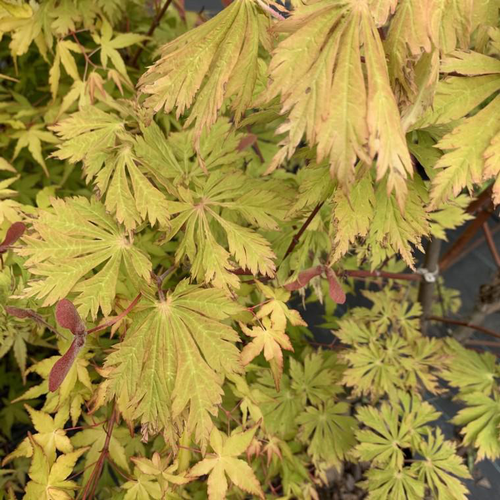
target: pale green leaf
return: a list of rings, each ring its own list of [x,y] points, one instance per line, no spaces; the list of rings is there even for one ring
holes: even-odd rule
[[[105,368],[109,369],[109,397],[116,396],[121,411],[130,418],[139,419],[144,427],[155,432],[163,430],[167,438],[172,438],[174,425],[179,425],[179,416],[186,411],[186,425],[189,433],[194,433],[196,442],[206,442],[212,426],[211,415],[217,415],[217,405],[221,403],[223,374],[239,372],[242,368],[239,359],[239,352],[234,344],[239,340],[235,331],[220,321],[239,310],[222,292],[214,289],[203,289],[181,282],[173,292],[169,294],[164,302],[142,301],[142,311],[134,314],[132,326],[128,330],[124,341],[118,344],[112,354],[107,357]]]
[[[457,73],[462,75],[477,76],[475,75],[500,74],[500,60],[474,51],[454,51],[446,56],[442,61],[440,70],[445,73]]]
[[[457,196],[463,188],[472,189],[474,184],[482,182],[484,176],[483,171],[485,164],[485,152],[493,138],[500,130],[500,122],[497,118],[500,114],[500,96],[497,96],[491,103],[472,117],[468,118],[440,141],[437,146],[441,149],[447,151],[436,164],[436,168],[442,169],[434,179],[431,195],[432,207],[448,200],[451,194]]]
[[[410,468],[406,467],[401,470],[396,469],[392,467],[387,467],[383,468],[373,468],[367,471],[366,475],[367,479],[358,485],[368,490],[368,500],[386,500],[390,498],[392,500],[423,500],[425,491],[425,485],[417,479],[415,474]]]
[[[346,403],[334,403],[330,401],[318,408],[309,405],[297,418],[296,422],[300,425],[299,432],[299,438],[308,445],[308,454],[312,457],[313,461],[326,461],[331,464],[340,464],[346,457],[348,452],[355,446],[356,442],[354,434],[357,429],[357,423],[354,417],[348,416],[349,405]]]
[[[411,470],[416,473],[418,479],[425,482],[433,493],[436,500],[467,500],[469,491],[466,487],[458,478],[467,479],[471,477],[461,458],[456,454],[456,445],[450,441],[445,441],[441,430],[437,428],[434,434],[428,429],[426,439],[422,440],[417,449],[423,460],[417,460],[411,466]]]
[[[216,16],[164,46],[161,50],[161,58],[141,78],[139,83],[142,93],[149,94],[144,105],[154,113],[162,109],[167,113],[175,109],[177,117],[193,106],[186,124],[195,123],[195,139],[198,140],[201,131],[215,123],[219,111],[225,99],[233,97],[232,106],[238,120],[250,104],[256,83],[258,62],[257,55],[259,40],[268,47],[268,38],[267,29],[269,25],[268,15],[262,12],[257,3],[251,0],[242,0],[232,3]]]
[[[129,274],[127,279],[137,282],[139,278],[149,281],[151,265],[147,256],[135,247],[124,229],[119,226],[106,212],[103,204],[94,200],[89,201],[81,196],[66,200],[52,199],[53,210],[39,211],[39,217],[33,222],[34,234],[24,238],[28,245],[19,250],[20,254],[27,257],[26,265],[35,278],[29,282],[25,292],[26,296],[35,296],[43,301],[43,305],[52,305],[72,292],[77,292],[75,303],[83,317],[90,313],[93,318],[97,317],[98,310],[102,309],[104,315],[109,315],[113,307],[120,271],[121,263],[125,264]],[[93,275],[88,276],[88,272],[98,269]]]
[[[496,394],[492,397],[486,395],[482,393],[472,392],[459,397],[466,403],[466,408],[459,411],[452,421],[455,424],[463,427],[460,432],[463,436],[463,442],[465,446],[473,446],[478,449],[477,458],[478,461],[485,459],[494,460],[500,458],[500,397]]]
[[[210,442],[216,455],[215,458],[208,457],[195,465],[189,472],[189,476],[194,477],[198,477],[202,475],[209,474],[208,483],[208,496],[209,500],[225,500],[228,486],[226,475],[237,486],[246,492],[257,496],[263,500],[264,494],[260,485],[251,467],[244,461],[235,457],[243,453],[248,447],[256,431],[255,427],[244,432],[237,432],[228,437],[220,432],[215,426],[210,437]]]
[[[448,123],[461,118],[465,116],[472,111],[483,102],[491,95],[500,89],[500,76],[494,75],[484,75],[486,76],[466,77],[448,77],[438,83],[434,100],[432,104],[432,108],[427,111],[421,119],[417,121],[413,128],[423,128],[432,125],[436,125]]]

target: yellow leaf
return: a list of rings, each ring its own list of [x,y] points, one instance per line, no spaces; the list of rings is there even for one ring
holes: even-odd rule
[[[290,158],[304,135],[311,146],[317,145],[318,161],[328,157],[332,174],[345,189],[355,181],[355,163],[359,157],[367,163],[376,158],[377,176],[379,180],[387,174],[387,192],[395,191],[398,201],[402,206],[406,191],[405,179],[412,167],[395,98],[391,90],[383,47],[369,8],[366,2],[332,2],[323,0],[297,9],[290,17],[277,25],[276,30],[285,33],[291,33],[277,47],[270,64],[271,85],[259,101],[270,100],[281,94],[281,113],[288,113],[288,121],[277,130],[281,133],[288,132],[288,137],[281,143],[285,148],[275,156],[266,173],[273,171],[285,157]]]

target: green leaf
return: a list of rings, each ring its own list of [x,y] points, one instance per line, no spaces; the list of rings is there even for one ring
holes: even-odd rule
[[[308,447],[308,453],[315,462],[322,461],[326,461],[331,464],[335,464],[339,465],[347,456],[348,452],[353,448],[356,443],[354,434],[357,429],[357,423],[355,418],[348,416],[349,406],[347,403],[334,403],[330,401],[318,408],[311,406],[306,407],[305,411],[298,416],[296,422],[301,426],[299,430],[299,437]]]
[[[33,275],[40,278],[30,281],[25,291],[25,296],[43,299],[43,306],[52,305],[72,292],[77,294],[75,301],[82,318],[90,314],[95,319],[100,308],[104,315],[109,315],[113,307],[120,276],[121,265],[125,267],[130,284],[144,280],[149,281],[151,265],[147,256],[135,247],[128,234],[107,214],[103,203],[81,197],[66,199],[52,199],[53,210],[39,211],[39,217],[33,222],[34,234],[24,238],[28,245],[19,250],[20,254],[27,257],[26,265]],[[95,274],[87,276],[93,270]]]
[[[263,351],[265,359],[270,363],[272,373],[274,377],[277,390],[279,390],[281,377],[283,370],[283,357],[282,348],[293,352],[293,348],[289,338],[284,331],[273,325],[270,319],[266,317],[260,322],[261,326],[255,326],[250,329],[240,322],[240,326],[245,334],[253,338],[253,340],[245,346],[241,352],[241,361],[244,366],[248,364]]]
[[[412,245],[422,251],[421,240],[429,231],[428,217],[423,206],[421,186],[415,181],[407,181],[410,188],[403,210],[399,206],[396,194],[387,195],[384,183],[379,184],[375,192],[375,207],[374,214],[366,240],[367,248],[360,256],[370,255],[372,269],[378,268],[386,259],[398,252],[404,260],[410,267],[414,268],[414,261]]]
[[[401,0],[398,4],[395,16],[392,18],[384,45],[388,58],[388,67],[392,85],[398,82],[410,97],[416,92],[413,70],[408,68],[408,62],[416,59],[424,52],[430,53],[437,41],[431,25],[432,17],[435,13],[438,2],[415,0]]]
[[[475,3],[468,0],[444,0],[438,3],[439,13],[439,33],[440,49],[442,53],[447,54],[453,51],[458,47],[464,49],[468,48],[472,31],[472,25],[473,7]]]
[[[418,453],[423,457],[423,460],[418,460],[413,463],[411,467],[412,472],[415,472],[419,480],[424,481],[428,486],[437,500],[467,500],[469,491],[458,478],[468,479],[471,477],[467,468],[463,463],[462,459],[456,454],[456,445],[450,441],[445,441],[442,431],[438,427],[434,433],[427,429],[427,439],[421,441],[417,449]]]
[[[141,473],[138,469],[135,469],[134,474],[134,479],[125,482],[121,487],[127,491],[123,500],[148,500],[152,499],[157,500],[164,498],[160,485],[155,477],[153,476]]]
[[[486,151],[495,136],[500,130],[500,123],[498,119],[500,112],[500,96],[497,96],[493,101],[472,117],[468,118],[440,141],[437,146],[443,150],[448,150],[440,159],[436,165],[436,169],[442,169],[434,179],[431,195],[431,208],[448,200],[451,195],[457,196],[463,188],[471,190],[474,184],[481,183],[483,179],[491,176],[484,171]],[[498,163],[493,155],[491,159],[492,175],[497,173]]]
[[[470,197],[463,195],[459,195],[459,196],[437,207],[438,208],[429,214],[430,222],[430,230],[432,235],[440,239],[447,240],[446,234],[446,230],[452,230],[462,226],[469,220],[470,220],[474,217],[466,211],[471,201]]]
[[[228,437],[219,431],[214,427],[210,436],[210,445],[215,453],[215,457],[207,457],[193,467],[189,472],[189,476],[196,477],[209,474],[208,481],[208,496],[209,500],[225,500],[228,487],[226,476],[239,488],[264,500],[264,494],[260,485],[252,469],[247,463],[240,459],[236,458],[245,451],[248,447],[255,434],[256,427],[244,432],[236,432]]]
[[[366,474],[367,480],[358,484],[362,487],[367,489],[369,493],[368,500],[386,500],[390,498],[392,500],[420,500],[424,498],[425,486],[421,481],[417,479],[415,474],[410,468],[406,467],[400,470],[392,467],[386,467],[382,469],[378,468],[371,468]]]
[[[140,419],[143,428],[153,433],[163,430],[167,439],[174,440],[175,427],[181,427],[185,417],[188,433],[194,433],[196,442],[206,442],[212,426],[211,415],[216,415],[223,391],[221,387],[225,374],[242,372],[238,349],[233,344],[239,340],[237,333],[221,321],[240,310],[238,306],[228,300],[221,291],[190,286],[183,281],[169,294],[164,302],[142,301],[142,311],[132,315],[133,321],[124,340],[115,347],[114,352],[107,357],[105,365],[109,377],[108,397],[117,397],[118,407],[128,419]]]
[[[27,147],[30,152],[37,163],[41,165],[48,178],[49,175],[42,151],[42,142],[53,144],[57,144],[59,141],[52,133],[46,130],[42,130],[43,126],[42,124],[36,124],[25,130],[21,130],[13,133],[12,137],[19,139],[16,144],[12,161],[16,159],[23,148]]]
[[[172,228],[169,234],[169,238],[173,237],[183,228],[184,235],[176,252],[176,261],[180,262],[185,255],[191,262],[191,276],[200,282],[210,282],[218,288],[239,287],[239,278],[231,272],[235,267],[230,260],[231,256],[238,265],[256,275],[273,276],[275,271],[274,254],[267,240],[252,229],[232,221],[235,220],[255,224],[268,229],[276,227],[275,217],[282,214],[283,201],[276,192],[273,185],[267,191],[265,182],[251,181],[238,172],[225,175],[221,172],[215,172],[205,178],[202,184],[189,191],[179,186],[178,193],[180,201],[177,205],[178,215],[172,219]],[[221,233],[225,235],[229,252],[219,243]],[[275,193],[275,204],[269,206],[266,201]],[[260,193],[256,187],[263,189]]]
[[[497,378],[500,378],[500,369],[495,355],[488,352],[479,353],[465,348],[458,342],[452,339],[446,341],[450,356],[446,363],[446,367],[440,376],[446,380],[451,386],[459,389],[461,395],[473,392],[478,392],[488,396],[492,395],[498,386]]]
[[[93,107],[86,107],[81,111],[72,115],[55,126],[53,128],[64,141],[54,156],[60,159],[67,159],[72,163],[83,161],[88,182],[93,179],[99,191],[105,195],[105,205],[108,211],[116,213],[117,219],[129,229],[133,229],[146,219],[153,225],[157,222],[163,226],[168,224],[170,207],[165,196],[144,174],[133,151],[135,141],[133,137],[125,132],[125,122],[116,115],[105,113]],[[120,140],[120,147],[115,145],[116,140]]]
[[[29,414],[37,433],[33,435],[33,439],[42,447],[48,460],[51,464],[55,461],[56,455],[56,450],[60,451],[63,453],[69,453],[73,451],[73,447],[64,430],[64,426],[69,417],[68,411],[61,410],[53,417],[44,412],[36,410],[25,404],[25,408]]]
[[[33,453],[33,457],[29,472],[30,480],[26,486],[24,500],[52,500],[54,499],[69,500],[73,498],[72,491],[77,489],[78,485],[73,481],[67,479],[71,474],[78,459],[86,452],[88,448],[84,448],[59,456],[53,465],[48,461],[47,457],[42,447],[32,440]]]
[[[106,441],[109,439],[108,451],[111,458],[116,465],[126,472],[130,472],[130,463],[129,458],[126,453],[125,446],[130,438],[130,434],[126,428],[122,427],[114,427],[111,435],[108,439],[106,426],[102,423],[99,425],[94,425],[96,421],[87,416],[84,419],[88,427],[72,436],[71,440],[73,445],[76,447],[86,446],[88,450],[85,456],[85,466],[83,474],[83,480],[85,484],[88,481],[98,461]],[[100,416],[99,421],[103,420],[104,415]]]
[[[477,460],[479,461],[485,458],[491,460],[495,460],[500,457],[500,397],[496,394],[492,397],[476,392],[460,395],[460,399],[464,401],[467,407],[459,411],[452,421],[455,425],[464,426],[460,433],[464,435],[463,442],[465,446],[471,445],[478,449]]]
[[[104,160],[103,151],[114,146],[117,135],[125,130],[125,121],[115,114],[107,113],[94,106],[86,106],[80,111],[75,113],[50,128],[61,138],[62,142],[53,156],[61,160],[67,159],[72,163],[83,161],[90,172],[94,175],[101,169]]]
[[[101,28],[101,36],[93,32],[92,37],[96,44],[100,45],[100,55],[101,63],[104,68],[107,68],[108,64],[108,60],[110,60],[121,75],[123,75],[128,81],[128,76],[125,64],[118,50],[125,48],[145,40],[149,37],[133,33],[119,34],[114,38],[112,38],[113,30],[110,24],[105,19]]]
[[[339,188],[334,192],[333,203],[332,229],[334,232],[334,250],[332,260],[335,262],[347,253],[351,245],[355,243],[356,239],[366,237],[369,231],[374,212],[375,200],[375,195],[371,180],[369,176],[365,176],[353,185],[348,194]]]
[[[459,119],[465,116],[472,111],[490,96],[500,89],[500,77],[496,75],[484,75],[486,76],[464,77],[458,77],[454,76],[443,79],[437,85],[436,92],[431,108],[416,123],[412,128],[423,128],[432,125],[437,125],[449,123]]]
[[[141,92],[149,95],[144,104],[154,114],[163,109],[166,114],[175,109],[177,118],[192,106],[186,125],[195,124],[195,140],[199,140],[200,132],[214,123],[225,99],[233,98],[231,106],[235,113],[235,117],[238,121],[251,102],[258,75],[258,57],[259,41],[269,48],[267,29],[269,25],[268,15],[260,10],[257,3],[251,0],[242,0],[232,3],[216,16],[162,47],[160,59],[138,80]]]
[[[303,363],[300,363],[291,357],[290,362],[291,387],[298,395],[302,395],[303,399],[307,399],[311,404],[316,405],[325,404],[338,394],[342,392],[342,388],[339,384],[339,380],[346,367],[335,355],[328,357],[326,353],[314,352],[305,357]]]
[[[286,374],[282,376],[279,393],[276,391],[275,384],[273,377],[267,371],[259,375],[258,382],[252,385],[252,388],[256,389],[264,395],[259,405],[264,417],[264,425],[267,432],[286,438],[290,438],[296,433],[295,420],[299,413],[304,410],[306,403],[306,395],[291,387],[291,378]],[[290,363],[297,362],[291,358]]]
[[[442,61],[440,70],[445,73],[457,73],[463,75],[467,75],[471,76],[476,75],[500,74],[500,60],[472,50],[467,51],[455,51],[447,55]]]
[[[13,17],[21,19],[25,18],[29,18],[33,15],[33,11],[31,7],[27,4],[15,4],[5,0],[0,0],[0,8],[4,10]]]
[[[379,396],[383,394],[393,395],[397,389],[404,387],[404,382],[399,376],[402,370],[401,359],[411,356],[412,350],[405,340],[392,337],[386,341],[374,342],[361,346],[344,354],[344,358],[350,366],[344,373],[343,383],[348,387],[352,387],[354,394]]]
[[[416,396],[400,392],[397,397],[399,401],[395,400],[391,403],[383,402],[380,409],[370,406],[359,407],[357,418],[361,424],[367,427],[356,432],[356,438],[360,443],[356,448],[356,454],[362,460],[372,461],[374,465],[385,466],[402,472],[404,463],[404,450],[416,445],[422,440],[422,435],[427,429],[426,423],[437,419],[440,415],[429,403],[423,402]]]

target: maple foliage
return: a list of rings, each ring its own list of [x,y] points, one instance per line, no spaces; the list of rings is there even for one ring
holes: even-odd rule
[[[285,4],[267,0],[232,0],[216,15],[186,10],[183,1],[99,0],[0,0],[0,145],[0,386],[1,498],[51,499],[100,498],[135,500],[194,498],[292,498],[316,500],[334,470],[358,463],[364,477],[356,484],[373,500],[467,499],[465,451],[478,461],[500,458],[500,365],[493,353],[473,351],[455,340],[426,335],[424,320],[459,309],[459,297],[440,277],[430,312],[419,302],[429,276],[415,252],[425,252],[425,240],[446,240],[450,233],[474,218],[473,227],[500,202],[500,3],[496,0],[294,0]],[[451,388],[459,409],[450,419],[462,441],[452,441],[440,430],[439,414],[428,395],[440,396]],[[317,305],[321,306],[323,337],[306,320]]]

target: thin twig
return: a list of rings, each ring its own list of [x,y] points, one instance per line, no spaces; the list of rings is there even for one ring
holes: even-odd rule
[[[117,414],[116,401],[114,401],[111,416],[108,422],[108,426],[106,430],[106,438],[98,460],[89,480],[85,487],[82,500],[90,499],[94,497],[95,490],[102,472],[103,467],[109,451],[109,447],[112,435],[114,425],[116,420]]]
[[[160,11],[154,18],[150,27],[147,33],[147,37],[151,37],[156,29],[159,25],[167,9],[172,2],[172,0],[166,0],[166,1],[163,7]],[[130,66],[137,67],[137,62],[139,57],[148,41],[149,40],[145,40],[136,52],[130,63]]]
[[[495,262],[496,266],[500,269],[500,256],[497,249],[490,229],[486,220],[483,224],[483,230],[485,235],[486,241]]]
[[[354,278],[381,278],[398,280],[413,281],[422,281],[423,277],[422,275],[415,273],[396,273],[374,270],[376,271],[354,270],[345,270],[338,274],[342,276]]]
[[[477,238],[469,245],[455,258],[449,262],[447,266],[446,265],[447,270],[458,263],[462,259],[471,252],[477,248],[485,242],[486,238],[484,234]],[[492,236],[496,235],[500,230],[500,224],[496,224],[492,230],[490,230]]]
[[[300,238],[324,204],[324,200],[323,202],[318,203],[309,216],[302,226],[293,238],[283,257],[282,262],[291,254],[299,242]]]
[[[94,63],[93,63],[86,51],[78,39],[75,32],[71,32],[71,34],[80,49],[81,52],[85,59],[85,66],[83,80],[85,82],[88,70],[89,63],[90,64],[95,68],[99,67]]]
[[[467,345],[473,345],[484,346],[500,348],[500,342],[494,341],[471,340],[470,340],[465,341],[466,346]]]
[[[462,326],[476,330],[483,333],[500,339],[500,334],[488,328],[478,325],[471,324],[464,321],[454,319],[450,318],[445,318],[437,316],[429,316],[429,321],[436,321],[444,323],[453,325]]]

